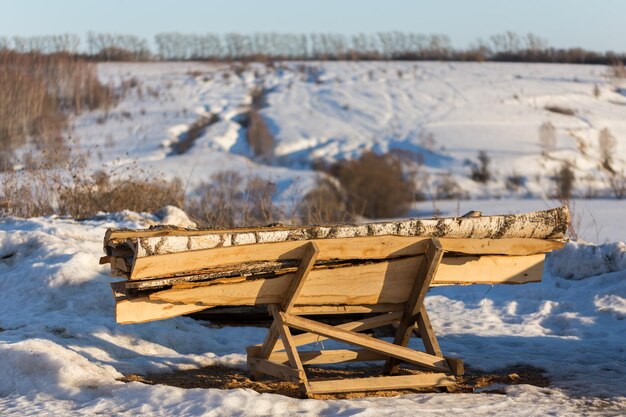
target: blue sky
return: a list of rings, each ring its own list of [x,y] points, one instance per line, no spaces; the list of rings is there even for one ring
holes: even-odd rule
[[[175,1],[157,0],[0,0],[0,36],[26,36],[69,32],[83,35],[89,30],[120,33],[130,33],[150,38],[156,33],[164,31],[225,33],[233,31],[248,33],[259,31],[292,32],[304,33],[315,32],[357,33],[396,30],[424,33],[442,33],[450,36],[455,46],[464,47],[478,38],[487,38],[492,34],[510,30],[520,33],[532,32],[548,39],[553,47],[583,47],[589,49],[626,52],[626,0],[393,0],[376,1],[368,0],[264,0],[179,0]]]

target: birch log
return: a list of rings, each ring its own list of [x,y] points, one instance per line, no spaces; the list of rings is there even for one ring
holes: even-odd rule
[[[107,231],[105,238],[105,249],[108,255],[130,249],[134,259],[143,257],[188,251],[249,244],[319,239],[342,238],[393,235],[398,236],[488,239],[515,238],[529,238],[559,240],[564,239],[569,221],[569,210],[565,206],[548,210],[514,215],[501,215],[477,217],[462,217],[431,219],[414,219],[354,225],[313,226],[293,227],[280,226],[255,228],[199,230],[168,227],[156,227],[144,230],[135,230],[112,229]]]

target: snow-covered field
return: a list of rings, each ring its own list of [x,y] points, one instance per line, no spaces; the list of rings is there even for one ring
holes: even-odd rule
[[[604,199],[577,199],[572,203],[574,229],[580,238],[603,245],[572,244],[548,257],[543,283],[520,286],[439,287],[430,292],[426,301],[443,350],[475,369],[492,370],[523,363],[544,369],[552,384],[546,388],[523,385],[505,387],[506,394],[414,394],[396,398],[321,401],[295,399],[247,390],[183,389],[117,381],[125,374],[163,373],[215,364],[245,367],[245,346],[262,341],[264,328],[213,328],[188,318],[125,326],[115,324],[107,268],[98,265],[106,227],[143,227],[158,217],[119,212],[80,222],[57,217],[0,220],[0,415],[360,415],[440,415],[454,413],[470,415],[626,415],[626,244],[625,201],[610,198],[599,164],[598,131],[607,126],[618,140],[613,162],[619,171],[626,164],[626,97],[616,93],[602,66],[462,63],[307,63],[303,70],[296,63],[271,68],[255,64],[237,75],[226,65],[184,63],[132,64],[101,64],[100,78],[118,84],[136,78],[126,97],[105,117],[101,111],[76,117],[71,135],[92,152],[92,167],[136,165],[184,180],[190,189],[219,171],[228,170],[269,178],[278,185],[277,203],[288,205],[307,191],[318,175],[309,165],[314,159],[335,160],[354,157],[368,148],[381,152],[396,148],[422,153],[426,192],[450,175],[473,200],[416,203],[411,216],[456,215],[479,209],[487,214],[531,211],[553,207],[554,174],[564,161],[572,161],[576,175],[575,192],[581,196],[594,189]],[[249,149],[240,117],[251,104],[250,90],[256,86],[267,88],[266,105],[261,111],[276,138],[273,161],[261,162]],[[217,114],[218,118],[185,154],[173,155],[171,147],[201,115]],[[489,154],[495,179],[485,186],[467,177],[480,149]],[[537,128],[548,120],[557,127],[556,149],[542,157]],[[525,178],[519,190],[507,190],[504,178],[515,175]],[[573,117],[547,111],[545,105],[574,109]],[[593,96],[594,85],[599,85],[600,97]]]
[[[615,415],[626,412],[626,319],[626,247],[623,243],[594,246],[570,244],[563,250],[550,256],[542,284],[507,286],[440,287],[431,291],[426,301],[443,349],[447,354],[464,358],[473,369],[492,370],[518,364],[531,365],[544,369],[552,384],[547,389],[523,385],[506,387],[507,394],[416,394],[395,398],[374,398],[355,400],[300,400],[248,390],[184,389],[116,381],[125,374],[168,372],[216,364],[245,367],[245,347],[263,340],[264,328],[211,328],[189,318],[178,318],[152,323],[122,326],[114,323],[113,302],[106,268],[98,265],[104,231],[108,227],[144,227],[142,218],[129,212],[82,222],[59,218],[7,219],[0,222],[0,414],[5,415],[243,415],[408,415],[419,412],[425,415],[447,414],[453,411],[469,415],[491,414],[510,415],[578,415],[582,414]]]

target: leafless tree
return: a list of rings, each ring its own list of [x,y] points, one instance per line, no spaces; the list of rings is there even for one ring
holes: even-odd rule
[[[549,121],[542,124],[539,129],[539,142],[542,154],[546,156],[551,152],[555,150],[557,138],[556,133],[556,127]]]

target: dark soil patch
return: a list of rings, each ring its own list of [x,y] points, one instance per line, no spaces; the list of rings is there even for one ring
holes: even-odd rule
[[[545,109],[551,112],[563,115],[570,116],[574,116],[576,112],[572,109],[564,107],[552,105],[553,106],[547,105],[549,106],[545,106]]]
[[[191,125],[187,131],[179,135],[179,141],[171,145],[171,154],[176,155],[184,154],[189,151],[195,142],[206,130],[209,126],[217,122],[220,118],[215,114],[211,114],[208,116],[202,116]]]
[[[136,381],[152,385],[159,384],[184,388],[203,388],[230,389],[245,388],[254,390],[260,393],[273,393],[298,398],[299,394],[297,384],[268,377],[258,381],[251,381],[247,371],[223,366],[210,366],[204,368],[177,372],[170,374],[138,375],[132,374],[126,376],[120,380],[126,382]],[[543,374],[541,369],[522,365],[490,372],[483,372],[466,369],[466,375],[458,378],[458,385],[450,392],[471,393],[478,389],[485,393],[505,394],[501,385],[528,384],[541,387],[548,387],[550,382]],[[381,366],[364,366],[338,369],[313,367],[307,368],[307,375],[312,379],[359,378],[380,376]],[[347,399],[369,397],[390,397],[420,392],[441,392],[440,388],[366,392],[362,393],[328,394],[312,396],[317,399]],[[418,374],[421,372],[411,369],[401,369],[400,374]],[[489,389],[490,385],[494,385],[494,389]]]

